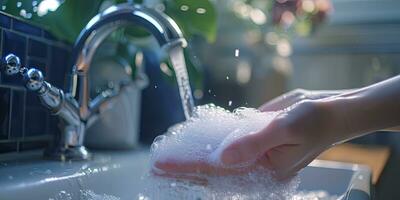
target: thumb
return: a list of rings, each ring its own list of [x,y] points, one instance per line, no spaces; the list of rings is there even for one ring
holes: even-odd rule
[[[249,134],[242,137],[230,144],[224,149],[222,151],[220,159],[224,165],[235,165],[252,161],[256,160],[260,156],[270,149],[281,145],[285,143],[285,138],[281,132],[282,132],[276,120],[273,120],[270,124],[260,131],[255,133]]]

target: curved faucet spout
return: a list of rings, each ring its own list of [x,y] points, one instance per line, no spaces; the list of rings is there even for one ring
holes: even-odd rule
[[[63,120],[63,130],[57,139],[55,144],[46,150],[45,156],[53,159],[62,160],[85,160],[91,157],[84,145],[84,138],[86,130],[93,122],[96,118],[99,105],[106,100],[114,96],[118,93],[114,91],[104,92],[96,98],[89,104],[88,70],[95,52],[104,39],[116,29],[123,26],[132,25],[136,25],[146,29],[156,38],[162,48],[167,48],[170,53],[178,54],[170,61],[177,65],[177,77],[178,85],[187,90],[180,93],[181,97],[192,106],[193,102],[190,87],[183,87],[183,82],[188,82],[187,72],[184,63],[182,48],[186,46],[186,40],[182,37],[182,33],[174,21],[167,16],[154,10],[129,4],[122,4],[108,8],[103,12],[95,16],[87,25],[81,33],[74,47],[72,78],[70,85],[69,91],[65,92],[45,81],[44,77],[41,71],[34,68],[22,67],[19,58],[15,55],[11,54],[6,56],[1,64],[0,69],[8,76],[21,76],[28,91],[34,92],[39,98],[44,106],[50,110],[56,115]]]
[[[135,25],[146,29],[156,38],[161,47],[168,48],[179,45],[185,47],[187,44],[186,40],[183,38],[182,33],[176,23],[166,15],[157,11],[140,6],[136,6],[131,4],[119,4],[121,5],[112,6],[94,17],[92,19],[82,31],[75,44],[73,59],[74,63],[72,75],[73,75],[69,91],[78,101],[80,110],[79,110],[81,119],[86,120],[90,117],[91,113],[89,105],[88,70],[94,54],[97,48],[108,35],[118,28],[130,25]]]

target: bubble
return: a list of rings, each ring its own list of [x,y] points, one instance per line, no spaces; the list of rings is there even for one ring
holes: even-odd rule
[[[119,199],[121,198],[106,194],[98,194],[91,190],[80,190],[80,200],[121,200]],[[147,199],[142,199],[145,200],[149,200]]]

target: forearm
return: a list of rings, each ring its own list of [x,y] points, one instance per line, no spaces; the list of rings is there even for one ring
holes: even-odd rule
[[[343,93],[339,95],[328,98],[325,100],[330,106],[332,111],[333,119],[337,119],[336,122],[340,124],[342,133],[344,135],[340,135],[340,139],[346,139],[359,136],[368,132],[391,128],[400,125],[400,76],[363,88]]]

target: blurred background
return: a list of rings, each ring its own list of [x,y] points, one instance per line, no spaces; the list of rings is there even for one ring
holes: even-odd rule
[[[112,5],[124,2],[143,4],[166,13],[176,20],[189,42],[189,47],[184,50],[194,96],[198,105],[212,103],[230,110],[243,106],[248,107],[258,107],[263,103],[279,95],[296,88],[315,90],[357,88],[374,83],[399,74],[400,70],[400,1],[392,0],[209,0],[145,0],[141,1],[127,0],[1,0],[0,9],[4,12],[39,26],[50,32],[52,36],[72,45],[82,28],[94,15]],[[184,117],[173,71],[163,51],[159,49],[158,44],[143,30],[130,28],[120,30],[113,34],[97,53],[98,60],[109,58],[108,66],[121,59],[132,67],[130,75],[135,78],[140,72],[148,78],[147,87],[143,90],[141,99],[140,136],[141,143],[150,144],[155,136],[163,133],[169,126],[184,120]],[[398,133],[370,134],[350,142],[389,147],[392,151],[387,170],[382,173],[400,176],[396,170],[399,166],[400,138]],[[400,180],[400,177],[382,180],[381,191],[391,187],[393,180]],[[93,97],[102,90],[101,84],[94,86]],[[93,76],[101,80],[101,72],[92,71]]]

